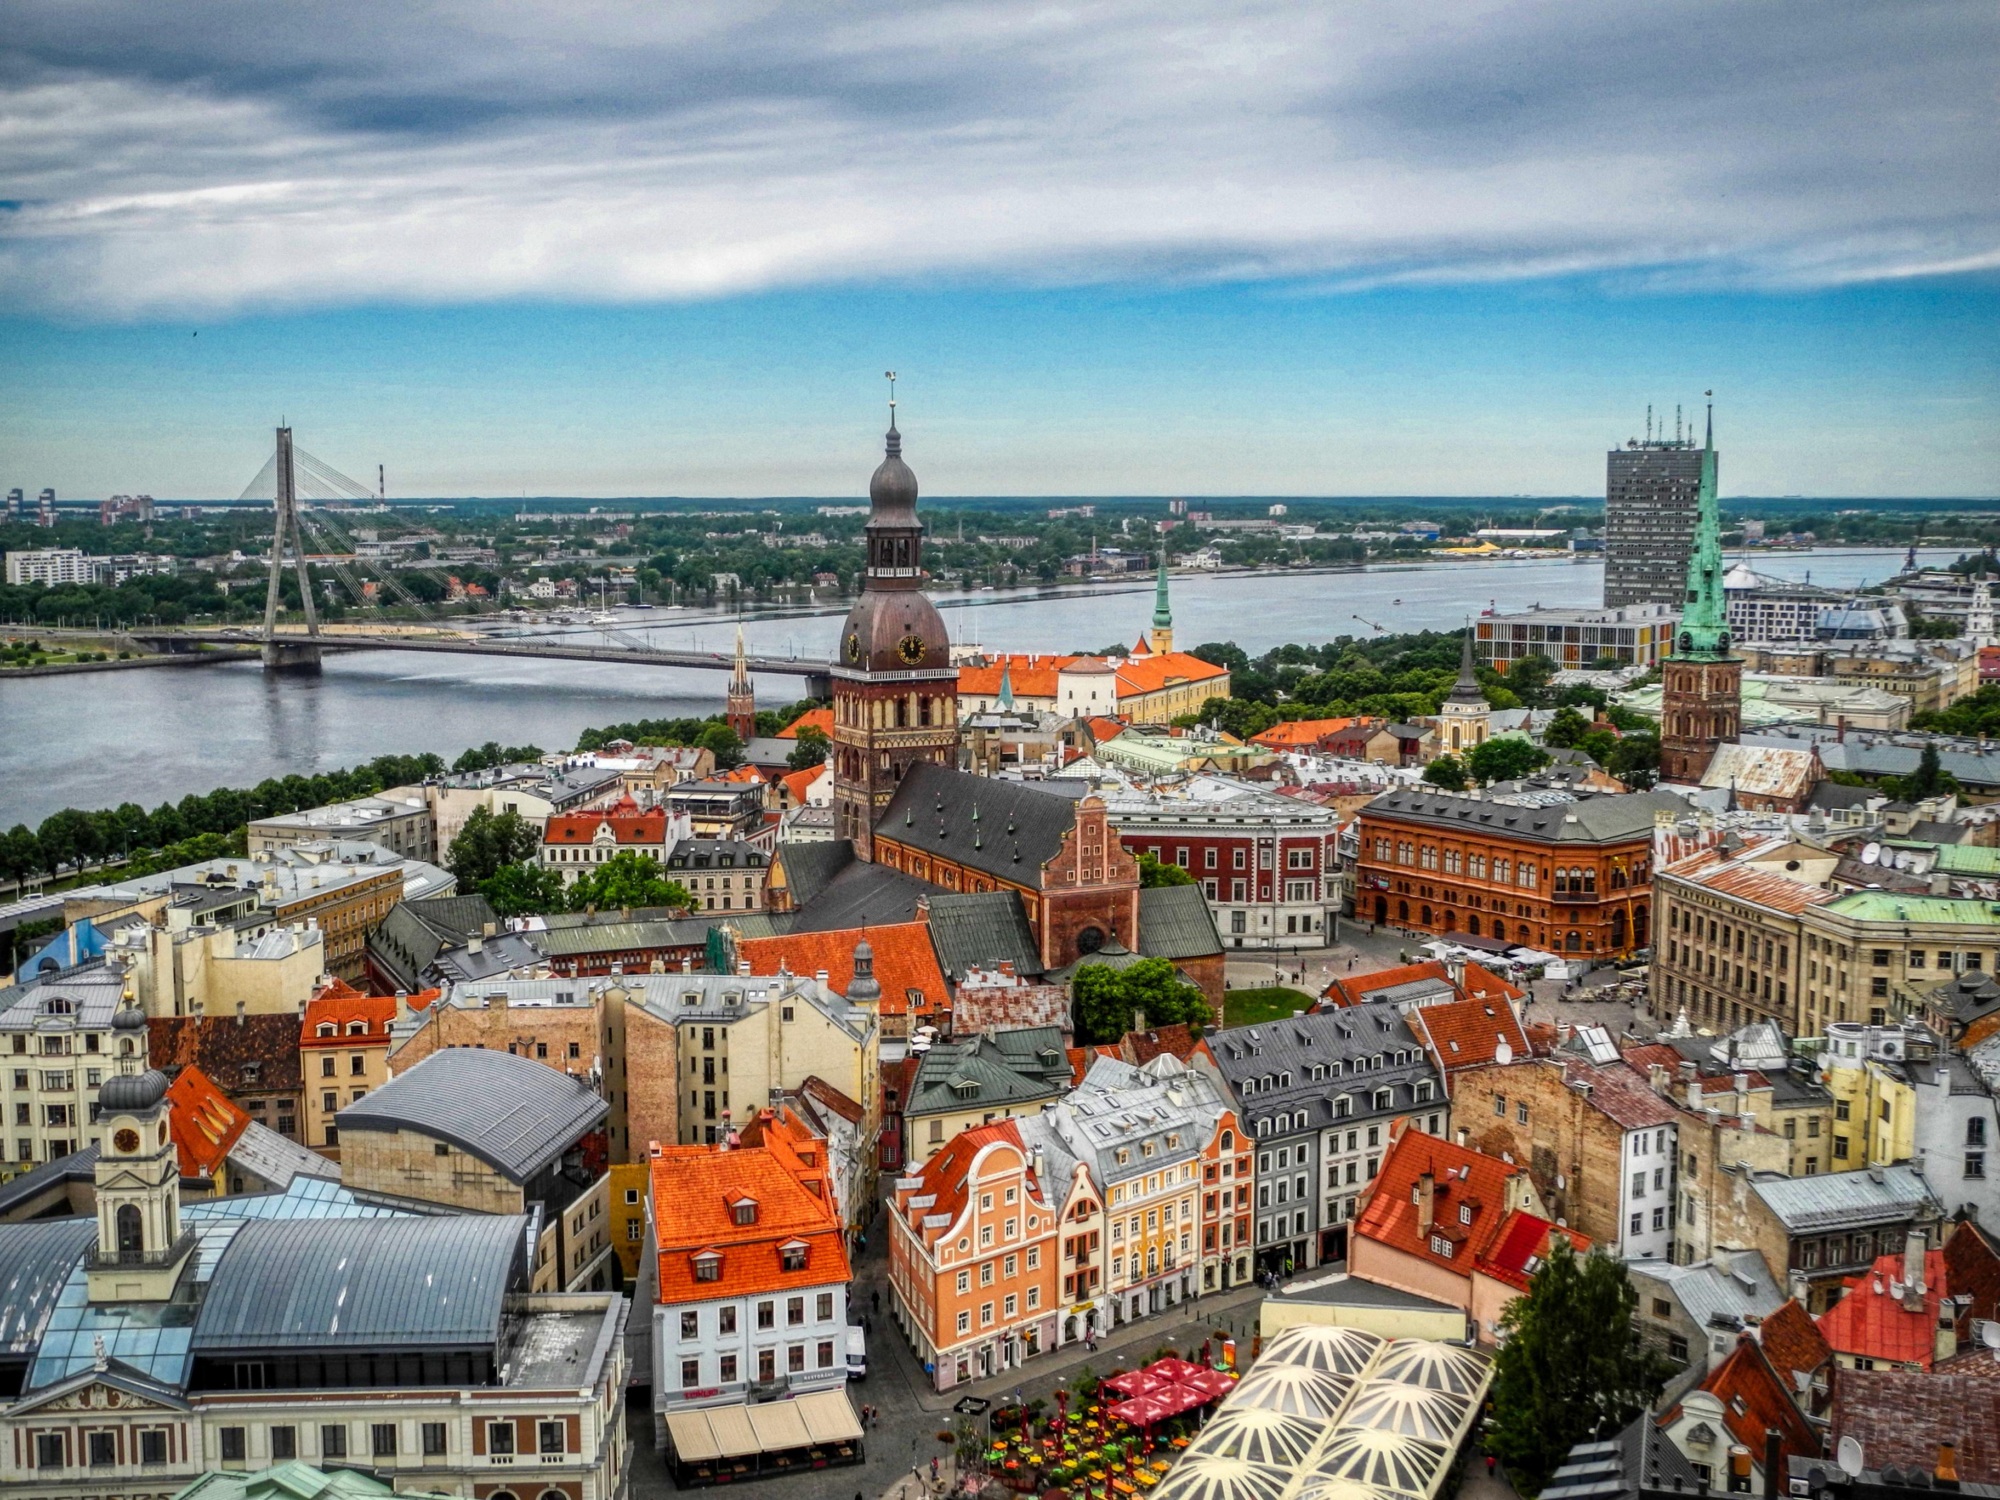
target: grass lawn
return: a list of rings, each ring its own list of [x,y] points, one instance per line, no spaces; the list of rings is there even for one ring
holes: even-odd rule
[[[1264,1023],[1288,1017],[1296,1010],[1310,1010],[1315,1002],[1314,998],[1297,989],[1279,986],[1267,986],[1225,991],[1224,1024],[1230,1026]]]

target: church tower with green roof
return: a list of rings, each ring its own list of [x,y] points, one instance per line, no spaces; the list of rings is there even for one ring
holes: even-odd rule
[[[1740,735],[1742,659],[1734,655],[1727,617],[1716,488],[1716,468],[1711,407],[1702,459],[1694,548],[1689,563],[1685,599],[1671,654],[1662,664],[1661,779],[1682,784],[1699,783],[1719,745],[1736,741]]]

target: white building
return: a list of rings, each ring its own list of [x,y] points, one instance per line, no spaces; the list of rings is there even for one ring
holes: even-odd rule
[[[67,585],[87,585],[94,581],[93,560],[79,549],[48,548],[25,551],[11,551],[6,556],[6,582],[14,586],[41,584],[51,587]]]

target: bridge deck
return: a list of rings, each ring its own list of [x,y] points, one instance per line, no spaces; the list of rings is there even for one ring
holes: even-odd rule
[[[701,651],[632,648],[594,644],[537,643],[498,637],[451,639],[345,634],[326,634],[317,638],[321,651],[388,650],[602,662],[709,670],[732,670],[734,662],[732,654]],[[745,662],[752,673],[824,678],[832,671],[832,662],[808,658],[749,655]],[[197,642],[232,645],[251,645],[255,638],[173,632],[133,633],[134,638],[171,648]],[[274,638],[281,643],[304,644],[309,638],[300,633],[282,632]]]

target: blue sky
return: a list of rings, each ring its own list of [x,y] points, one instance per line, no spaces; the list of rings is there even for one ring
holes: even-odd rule
[[[1725,491],[1830,495],[2000,495],[2000,148],[1990,118],[2000,13],[1987,4],[1541,5],[1025,4],[616,7],[338,3],[285,17],[197,0],[173,16],[129,0],[80,9],[0,5],[0,481],[74,495],[232,496],[258,467],[281,412],[310,451],[361,478],[386,462],[392,494],[860,494],[880,436],[883,369],[900,370],[910,454],[929,493],[1582,494],[1601,489],[1603,451],[1660,408],[1716,389]]]

